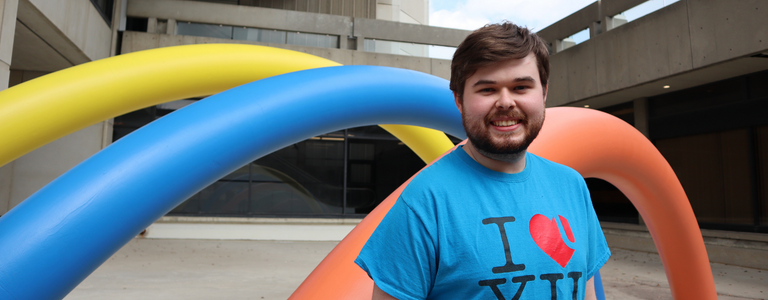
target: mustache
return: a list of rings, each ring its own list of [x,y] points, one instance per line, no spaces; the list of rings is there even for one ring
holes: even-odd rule
[[[508,118],[519,119],[521,123],[526,123],[528,118],[527,119],[527,115],[520,111],[516,110],[507,110],[503,111],[497,110],[486,116],[485,119],[486,122],[491,122],[491,120],[499,118]]]

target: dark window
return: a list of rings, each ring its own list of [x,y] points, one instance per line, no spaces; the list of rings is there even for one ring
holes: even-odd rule
[[[126,22],[126,31],[130,31],[147,32],[148,28],[148,18],[127,17]]]
[[[106,23],[111,27],[113,11],[114,0],[90,0],[100,14]]]
[[[631,102],[627,102],[611,106],[602,108],[599,110],[611,114],[634,126],[635,121],[634,118],[634,102],[630,101]]]
[[[752,182],[750,178],[749,139],[749,132],[746,128],[735,130],[656,140],[656,145],[675,171],[687,195],[699,222],[706,223],[753,225],[754,221]]]
[[[185,22],[177,22],[177,35],[185,35],[206,37],[226,39],[232,39],[233,35],[233,30],[232,26],[208,24]]]
[[[347,213],[366,214],[372,210],[404,182],[423,167],[425,163],[409,148],[379,126],[371,126],[348,129],[349,145],[347,187]]]
[[[333,216],[354,215],[361,216],[369,212],[393,191],[425,165],[416,154],[401,142],[378,126],[367,126],[332,132],[305,140],[276,151],[244,166],[205,188],[171,211],[171,215],[264,216]],[[154,120],[195,101],[191,100],[179,100],[135,111],[115,118],[113,138],[117,140]]]
[[[768,226],[768,126],[760,126],[755,129],[755,135],[757,159],[756,163],[758,183],[759,189],[757,189],[759,200],[756,206],[756,211],[760,212],[760,220],[759,225]]]
[[[627,223],[637,224],[639,221],[639,215],[637,210],[628,198],[617,188],[608,182],[597,178],[586,178],[585,180],[590,193],[595,211],[600,221]]]
[[[240,27],[235,27],[233,33],[233,39],[240,40],[244,40],[268,43],[286,44],[286,31],[265,29],[252,28]]]
[[[639,220],[638,212],[628,198],[617,188],[608,182],[601,179],[593,178],[586,178],[585,180],[591,196],[593,204],[599,220],[603,221],[638,224]],[[615,116],[634,126],[634,105],[632,101],[602,108],[600,110]]]
[[[651,139],[673,168],[684,188],[702,228],[747,231],[768,232],[768,150],[768,119],[765,114],[768,110],[768,94],[764,83],[768,76],[768,70],[649,98],[649,124]]]
[[[268,43],[298,45],[305,46],[331,48],[339,48],[339,36],[333,35],[277,30],[273,29],[268,29],[241,27],[235,27],[224,25],[206,24],[190,22],[178,22],[176,34],[181,35],[197,36],[227,39],[244,40]]]

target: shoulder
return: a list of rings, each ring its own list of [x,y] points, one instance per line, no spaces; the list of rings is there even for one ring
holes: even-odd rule
[[[420,171],[409,184],[408,187],[414,186],[431,185],[434,181],[438,181],[456,176],[458,174],[466,173],[467,166],[462,160],[460,156],[463,150],[455,149],[454,150]]]
[[[569,175],[579,175],[576,171],[570,167],[550,160],[529,152],[527,155],[529,156],[529,161],[537,167],[550,172],[560,172],[565,173]]]
[[[529,161],[534,166],[532,177],[536,178],[536,182],[548,187],[554,191],[561,193],[566,193],[575,197],[579,197],[589,199],[589,193],[583,176],[571,167],[534,155],[530,155]]]
[[[544,173],[549,176],[555,176],[561,179],[575,179],[579,181],[583,181],[583,177],[577,171],[570,167],[547,159],[539,156],[532,153],[528,153],[529,157],[529,162],[533,164],[536,172]]]
[[[465,179],[467,171],[467,167],[459,155],[463,153],[456,152],[461,150],[454,150],[429,166],[421,170],[404,189],[400,198],[405,200],[410,206],[415,199],[422,203],[424,198],[431,199],[452,191],[454,187],[459,186]]]

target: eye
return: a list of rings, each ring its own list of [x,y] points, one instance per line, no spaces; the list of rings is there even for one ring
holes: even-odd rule
[[[491,93],[495,91],[495,89],[493,88],[488,87],[486,88],[481,89],[477,92],[484,93]]]

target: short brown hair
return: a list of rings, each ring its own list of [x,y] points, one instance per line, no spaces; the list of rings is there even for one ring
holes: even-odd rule
[[[451,68],[450,89],[459,96],[459,100],[463,100],[463,93],[466,80],[470,77],[480,68],[499,62],[511,59],[522,59],[532,52],[536,58],[541,83],[545,90],[548,82],[549,68],[549,53],[544,40],[539,37],[527,28],[518,26],[510,22],[506,21],[499,24],[488,24],[470,34],[458,47],[453,57]]]

